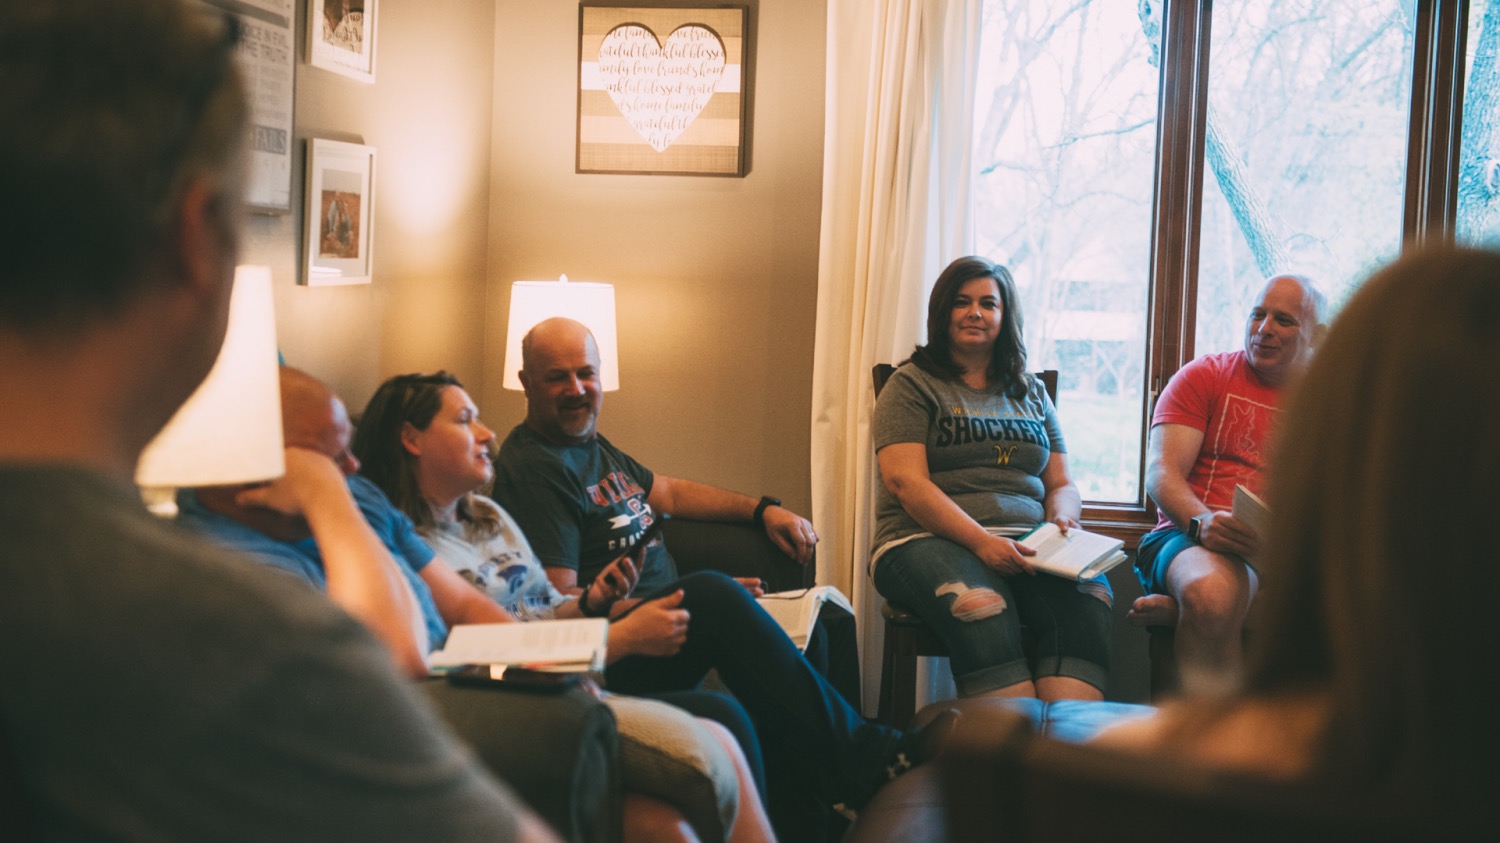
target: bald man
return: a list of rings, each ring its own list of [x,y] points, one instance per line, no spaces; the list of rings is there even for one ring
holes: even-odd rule
[[[448,623],[482,623],[511,621],[505,611],[464,582],[452,569],[436,561],[433,553],[373,483],[355,475],[360,464],[349,450],[351,426],[344,403],[320,381],[298,370],[283,367],[280,380],[287,473],[269,484],[203,488],[179,493],[183,524],[252,554],[319,587],[382,641],[400,670],[415,678],[427,676],[426,653],[446,639]]]
[[[658,514],[701,520],[756,521],[780,549],[801,565],[811,561],[818,538],[811,524],[772,498],[755,498],[697,482],[654,473],[639,464],[598,433],[597,424],[602,405],[598,346],[586,327],[570,319],[556,318],[537,324],[522,341],[523,369],[520,375],[527,400],[527,419],[504,440],[498,460],[495,496],[521,523],[556,587],[567,592],[591,581],[604,566],[631,546]],[[637,591],[647,593],[677,578],[675,568],[662,541],[649,546]]]
[[[1146,595],[1135,602],[1129,618],[1139,625],[1176,625],[1176,657],[1185,687],[1211,685],[1233,678],[1240,666],[1242,627],[1258,583],[1252,560],[1260,540],[1252,528],[1231,513],[1235,487],[1242,484],[1255,493],[1262,491],[1268,441],[1286,384],[1304,369],[1324,329],[1324,297],[1306,277],[1281,274],[1269,279],[1248,315],[1243,350],[1206,355],[1183,367],[1162,392],[1155,407],[1147,457],[1147,490],[1161,513],[1157,527],[1140,541],[1135,564]]]

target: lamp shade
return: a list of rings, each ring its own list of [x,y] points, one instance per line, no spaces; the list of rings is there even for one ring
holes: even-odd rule
[[[601,388],[605,391],[619,390],[619,381],[614,289],[610,284],[568,281],[565,275],[558,281],[516,281],[512,287],[504,364],[503,388],[515,390],[523,389],[518,375],[522,366],[521,341],[525,334],[538,323],[553,317],[567,317],[583,324],[592,332],[598,346],[601,360],[600,373]]]
[[[284,473],[278,366],[270,269],[265,266],[240,266],[236,271],[224,344],[210,373],[143,453],[136,470],[136,483],[143,487],[191,487],[253,482],[275,478]]]

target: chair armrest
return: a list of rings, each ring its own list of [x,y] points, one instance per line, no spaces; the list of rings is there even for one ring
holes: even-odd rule
[[[682,519],[669,519],[665,525],[664,534],[667,546],[681,574],[704,570],[717,570],[735,577],[758,578],[767,582],[767,592],[783,591],[812,586],[817,568],[813,562],[805,566],[799,565],[775,546],[762,528],[750,522],[701,521]]]
[[[620,781],[618,739],[614,716],[605,704],[579,688],[560,693],[541,693],[522,690],[453,685],[443,679],[429,679],[422,686],[452,730],[472,747],[479,759],[568,841],[619,841],[621,834],[622,786]]]

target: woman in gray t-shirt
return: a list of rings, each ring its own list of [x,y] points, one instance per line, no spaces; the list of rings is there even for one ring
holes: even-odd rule
[[[1079,527],[1081,497],[1069,474],[1063,440],[1052,400],[1027,369],[1018,298],[1009,271],[981,257],[967,257],[955,261],[939,276],[930,297],[927,323],[928,343],[897,369],[879,395],[874,416],[874,443],[883,485],[878,491],[872,575],[880,594],[915,611],[949,645],[956,684],[962,695],[1030,696],[1045,699],[1100,699],[1108,670],[1112,595],[1103,577],[1079,583],[1033,571],[1026,558],[1033,553],[1012,539],[1046,520],[1065,528]],[[1021,645],[1022,623],[1037,641],[1036,665],[1029,664]]]

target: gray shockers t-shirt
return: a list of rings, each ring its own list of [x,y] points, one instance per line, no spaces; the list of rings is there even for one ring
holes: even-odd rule
[[[1053,452],[1066,453],[1054,406],[1039,381],[1027,374],[1028,393],[1022,399],[1012,399],[997,388],[977,391],[961,381],[941,380],[908,362],[896,370],[881,392],[875,408],[873,436],[875,451],[894,443],[924,443],[931,480],[963,510],[985,528],[1031,527],[1043,520],[1044,487],[1040,476]],[[877,490],[875,548],[928,531],[911,518],[882,483]]]

